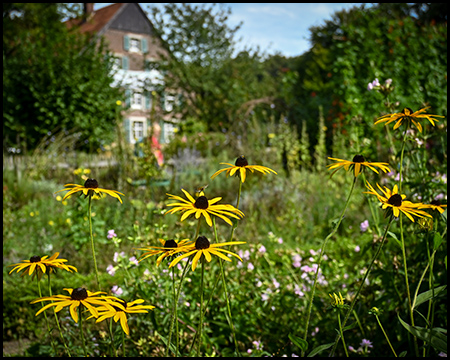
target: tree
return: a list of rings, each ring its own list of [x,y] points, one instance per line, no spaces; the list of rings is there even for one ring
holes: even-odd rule
[[[213,5],[194,6],[187,4],[164,4],[163,10],[153,7],[151,17],[155,30],[168,54],[161,54],[163,60],[156,66],[166,74],[164,81],[165,92],[168,88],[182,94],[182,100],[175,104],[174,113],[180,113],[182,118],[188,121],[199,121],[205,124],[207,130],[224,131],[231,128],[238,132],[245,132],[244,120],[250,109],[263,105],[269,106],[271,101],[270,86],[267,85],[273,81],[263,67],[261,56],[257,50],[246,49],[235,55],[235,34],[239,27],[229,27],[227,22],[230,11],[222,6],[218,8]]]
[[[112,79],[110,75],[111,63],[106,55],[103,43],[98,44],[88,37],[77,32],[68,30],[62,20],[64,16],[79,16],[77,9],[63,4],[43,3],[4,3],[3,8],[3,119],[4,149],[8,147],[17,147],[23,150],[32,150],[45,135],[57,129],[68,130],[75,129],[80,132],[80,145],[91,150],[109,141],[115,125],[115,103],[120,97],[120,91],[111,87]]]

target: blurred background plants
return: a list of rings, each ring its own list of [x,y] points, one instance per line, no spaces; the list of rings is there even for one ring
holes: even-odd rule
[[[34,93],[36,106],[25,107],[17,84],[28,72],[14,73],[34,48],[26,41],[21,50],[10,47],[25,34],[17,23],[4,21],[3,271],[3,339],[32,339],[27,355],[47,355],[51,352],[43,317],[34,317],[36,310],[28,303],[38,296],[29,277],[8,276],[5,266],[33,256],[58,252],[79,270],[77,274],[58,274],[52,278],[53,294],[64,287],[94,287],[87,228],[87,202],[75,196],[63,202],[54,193],[67,183],[85,183],[82,174],[97,179],[101,187],[125,193],[123,206],[105,197],[94,202],[93,228],[102,285],[130,299],[144,298],[157,308],[145,316],[131,317],[127,356],[163,356],[165,348],[159,334],[166,336],[169,329],[171,278],[164,263],[157,269],[150,258],[136,265],[134,248],[158,244],[158,238],[190,238],[195,221],[178,222],[175,217],[165,216],[167,193],[179,194],[182,187],[191,193],[208,183],[207,194],[223,197],[223,203],[235,204],[239,180],[220,176],[211,181],[210,176],[221,167],[220,162],[232,163],[243,153],[251,164],[261,164],[277,171],[277,177],[254,174],[246,180],[241,196],[241,209],[246,215],[235,231],[234,239],[248,242],[240,256],[245,260],[226,267],[233,317],[241,353],[250,356],[300,354],[300,349],[289,340],[288,334],[300,335],[318,249],[340,212],[352,177],[340,171],[330,179],[325,167],[327,155],[350,160],[358,153],[371,161],[389,162],[393,171],[385,175],[367,174],[369,180],[392,188],[397,175],[401,132],[389,132],[385,126],[372,126],[376,117],[408,107],[414,110],[430,105],[430,113],[447,116],[447,32],[443,4],[380,4],[339,12],[323,25],[311,28],[311,50],[297,57],[267,56],[256,49],[232,55],[233,42],[210,64],[190,62],[191,82],[177,85],[206,94],[189,112],[170,143],[164,147],[165,165],[160,168],[126,146],[115,123],[118,94],[108,92],[106,103],[96,97],[93,103],[80,94],[75,100],[49,88],[58,82],[52,81]],[[375,205],[371,213],[363,182],[358,181],[343,224],[328,246],[313,306],[309,349],[335,340],[335,314],[328,310],[330,293],[339,292],[349,301],[375,248],[385,222]],[[391,356],[391,351],[369,310],[375,306],[383,310],[379,317],[398,354],[412,349],[408,334],[398,321],[396,313],[406,314],[401,253],[396,241],[398,230],[396,223],[356,307],[357,323],[345,335],[346,344],[356,349],[365,339],[371,340],[370,356]],[[408,129],[403,190],[414,201],[447,200],[447,119],[443,119],[433,127],[426,123],[423,133]],[[435,255],[434,286],[447,284],[446,212],[435,219],[431,230],[418,223],[408,224],[407,253],[413,290],[429,260],[428,255],[436,232],[445,236]],[[225,315],[225,304],[219,290],[208,307],[203,342],[207,355],[233,356],[232,343]],[[182,347],[190,345],[196,325],[199,273],[192,272],[184,284],[179,314]],[[92,321],[86,328],[91,354],[108,355],[107,328]],[[28,13],[51,11],[46,22],[58,22],[57,8],[4,4],[4,16],[14,10]],[[434,301],[434,325],[447,329],[446,292]],[[393,91],[387,95],[366,88],[377,77],[381,84],[392,78]],[[71,348],[80,342],[71,320],[62,318]],[[33,56],[36,68],[34,86],[41,84],[48,64],[38,64],[45,57]],[[62,30],[57,24],[44,30],[33,21],[32,33],[40,40],[43,33]],[[220,268],[213,261],[205,283],[213,284]],[[201,66],[209,79],[204,85],[193,82]],[[19,103],[28,120],[19,122],[15,112]],[[228,234],[219,220],[219,238],[226,241]],[[173,30],[175,26],[156,21],[160,29]],[[149,143],[143,142],[143,152],[150,159]],[[221,23],[229,36],[234,34],[223,19]],[[221,14],[213,6],[205,17]],[[110,131],[98,125],[106,118]],[[40,98],[46,93],[57,96],[52,100]],[[175,63],[167,63],[168,69],[176,73]],[[219,64],[221,69],[217,77],[212,70]],[[108,238],[108,231],[113,229],[117,237]],[[440,352],[431,348],[427,355],[436,355]],[[72,109],[82,109],[72,118]],[[5,44],[5,33],[13,34]],[[75,73],[83,67],[70,68]],[[42,122],[43,113],[50,120]],[[336,355],[344,356],[342,347]]]

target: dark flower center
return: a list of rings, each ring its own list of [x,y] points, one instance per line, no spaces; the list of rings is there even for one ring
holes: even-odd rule
[[[36,263],[34,262],[39,262],[41,261],[41,257],[39,256],[33,256],[30,258],[30,262]]]
[[[197,240],[196,241],[195,246],[197,250],[206,249],[210,247],[210,243],[208,239],[204,236],[199,236]]]
[[[441,202],[438,200],[434,200],[429,203],[432,205],[437,206],[441,206]]]
[[[406,108],[403,109],[403,114],[407,115],[407,116],[412,114],[413,113],[412,109],[406,107]]]
[[[194,204],[194,207],[198,209],[207,209],[209,205],[207,198],[205,196],[201,196],[197,198]]]
[[[241,167],[248,166],[248,162],[244,155],[242,155],[238,158],[237,159],[235,163],[235,166]]]
[[[352,161],[356,163],[360,163],[365,162],[365,160],[364,156],[360,155],[355,155]]]
[[[388,204],[398,207],[400,207],[402,204],[402,199],[401,195],[397,194],[395,194],[391,196],[388,201]]]
[[[171,239],[169,240],[167,240],[164,245],[164,248],[177,248],[178,246],[176,242],[174,241],[176,240]]]
[[[84,288],[77,288],[73,290],[71,296],[72,300],[83,300],[87,298],[88,297],[87,290]]]
[[[93,189],[98,188],[98,182],[94,179],[87,179],[84,185],[85,188],[91,188]]]

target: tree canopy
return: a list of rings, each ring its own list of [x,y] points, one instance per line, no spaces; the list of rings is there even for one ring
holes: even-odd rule
[[[106,49],[102,43],[98,44],[90,38],[75,31],[70,31],[62,21],[64,16],[77,16],[81,14],[75,7],[64,4],[36,3],[3,3],[3,148],[11,147],[32,150],[44,136],[56,130],[77,130],[80,134],[80,145],[89,148],[96,147],[110,140],[115,122],[115,103],[120,97],[119,89],[111,88],[110,63],[105,54]]]

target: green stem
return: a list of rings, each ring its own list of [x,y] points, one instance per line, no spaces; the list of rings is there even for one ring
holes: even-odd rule
[[[175,309],[177,309],[176,305],[177,305],[179,298],[181,290],[181,286],[183,281],[189,264],[189,260],[185,262],[185,266],[183,270],[182,276],[179,283],[178,288],[176,295],[176,297],[174,300],[175,305]],[[165,357],[168,357],[169,350],[171,342],[171,339],[173,328],[175,318],[173,317],[170,325],[169,334],[167,345],[165,353]],[[178,348],[177,351],[178,353]]]
[[[55,307],[53,307],[53,310],[57,326],[64,346],[69,357],[71,357],[71,354],[69,348],[68,348],[63,335],[62,332],[58,318],[57,314],[55,310]],[[51,285],[50,276],[50,271],[48,271],[48,288],[49,296],[52,297]],[[51,301],[52,303],[54,302],[52,301]]]
[[[117,357],[117,351],[115,347],[114,342],[112,328],[113,319],[111,317],[109,320],[109,324],[108,329],[109,327],[109,333],[111,341],[111,345],[114,352],[114,356]]]
[[[338,316],[339,330],[340,332],[343,345],[346,356],[347,357],[349,357],[346,345],[343,334],[342,325],[341,326],[340,312],[338,308]]]
[[[226,302],[227,306],[227,310],[228,314],[227,319],[229,325],[232,332],[233,337],[236,351],[237,355],[240,357],[235,331],[235,330],[232,318],[232,313],[228,296],[225,277],[225,273],[223,267],[223,261],[225,260],[220,259],[219,262],[223,287]],[[213,224],[215,236],[216,243],[218,243],[217,229],[216,228],[215,217],[213,217]]]
[[[97,282],[98,290],[101,291],[99,278],[96,260],[94,243],[92,227],[92,217],[91,213],[92,201],[92,195],[90,195],[89,198],[88,208],[89,222],[90,239],[91,243],[92,254],[94,263],[96,278]]]
[[[82,312],[82,306],[80,303],[79,310],[80,328],[82,343],[85,357],[88,357],[85,342],[83,327]]]
[[[328,241],[336,232],[339,227],[349,203],[356,181],[357,177],[354,177],[350,191],[348,196],[343,210],[338,221],[332,231],[325,239],[322,244],[322,246],[319,255],[318,264],[315,275],[312,291],[308,306],[306,323],[304,335],[303,339],[305,342],[307,338],[309,322],[311,313],[312,305],[316,287],[318,276],[319,271],[322,259],[325,252],[325,248]],[[305,356],[305,351],[302,351],[301,356]]]
[[[405,282],[408,301],[408,307],[410,315],[411,325],[411,326],[415,327],[414,320],[413,311],[411,298],[409,286],[408,276],[407,263],[405,246],[403,232],[402,214],[400,212],[400,230],[402,249],[403,264],[404,266]],[[417,358],[419,356],[419,352],[417,338],[416,336],[413,336],[414,340],[414,346]]]
[[[56,347],[53,341],[53,338],[51,333],[51,329],[45,310],[44,312],[44,316],[46,321],[48,333],[52,345],[53,351],[54,349],[55,356],[57,356],[57,352]],[[40,284],[39,273],[37,273],[41,270],[36,269],[36,276],[38,288],[39,295],[40,299],[42,296]],[[44,306],[42,302],[41,303],[42,307]]]
[[[202,335],[203,321],[203,301],[204,281],[204,265],[205,261],[203,257],[201,259],[202,264],[201,281],[200,296],[201,294],[200,305],[200,321],[198,329],[198,340],[197,353],[197,357],[201,356],[200,355],[200,351]]]
[[[353,299],[349,309],[347,312],[343,322],[342,327],[345,328],[346,323],[349,317],[352,312],[359,295],[367,277],[369,274],[373,265],[377,258],[386,240],[388,231],[393,220],[393,214],[391,214],[389,221],[382,239],[381,243],[372,259],[370,264],[364,275],[360,285],[356,294]],[[332,349],[330,355],[330,357],[334,356],[334,352],[335,352],[338,341],[339,341],[340,335],[338,335],[335,341]]]
[[[122,343],[123,353],[123,357],[126,357],[125,339],[125,333],[126,332],[122,331]]]
[[[394,349],[393,348],[391,343],[381,323],[379,319],[378,315],[375,315],[377,321],[387,341],[395,357],[397,357],[397,355]]]

